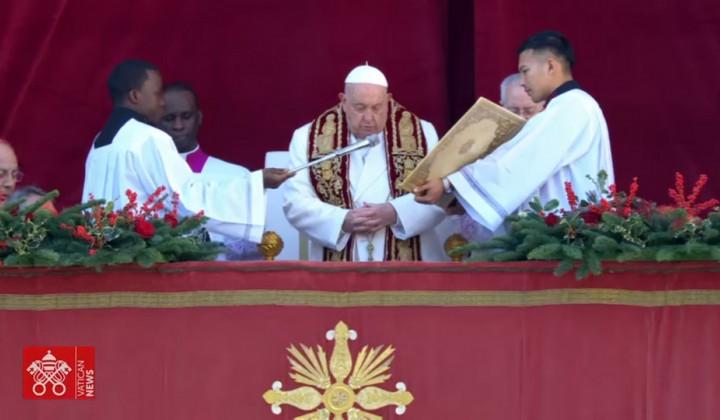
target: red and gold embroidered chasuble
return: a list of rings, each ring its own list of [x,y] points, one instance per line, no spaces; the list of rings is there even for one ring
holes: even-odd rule
[[[398,187],[404,179],[424,157],[427,151],[427,141],[422,129],[420,118],[392,99],[388,103],[389,111],[386,126],[384,130],[386,158],[388,169],[388,181],[392,199],[408,193]],[[346,209],[353,209],[354,203],[349,184],[349,154],[320,163],[310,168],[310,179],[318,197],[324,202]],[[311,123],[308,145],[308,160],[318,159],[336,149],[348,146],[350,142],[350,134],[341,104],[324,112]],[[406,240],[400,240],[395,237],[390,229],[386,228],[384,234],[385,251],[383,260],[421,260],[419,236]],[[327,261],[353,261],[353,252],[354,236],[353,234],[344,250],[337,252],[325,247],[323,259]]]

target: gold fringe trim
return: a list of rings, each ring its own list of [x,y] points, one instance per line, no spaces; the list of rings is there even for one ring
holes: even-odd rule
[[[339,307],[388,307],[392,306],[405,307],[439,306],[456,307],[525,307],[555,305],[579,305],[594,304],[651,307],[697,305],[720,305],[720,290],[639,291],[615,289],[589,289],[559,289],[532,291],[380,291],[346,292],[279,290],[207,291],[181,292],[119,292],[68,294],[52,294],[32,295],[6,294],[0,295],[0,310],[30,310],[34,311],[76,309],[125,308],[181,308],[274,305],[280,306]]]

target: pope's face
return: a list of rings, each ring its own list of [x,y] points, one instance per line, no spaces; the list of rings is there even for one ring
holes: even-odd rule
[[[153,123],[157,123],[162,115],[163,111],[164,101],[162,93],[162,79],[159,72],[152,70],[147,71],[148,78],[143,83],[138,91],[138,111]]]
[[[539,103],[534,103],[531,98],[519,84],[511,84],[506,88],[505,95],[505,103],[502,104],[505,108],[527,120],[543,110],[544,104],[544,100]]]
[[[159,123],[160,128],[171,135],[179,152],[184,153],[192,151],[197,145],[197,138],[199,129],[202,119],[202,113],[198,110],[197,105],[192,93],[188,91],[176,90],[173,90],[164,92],[164,99],[165,103],[163,115]]]
[[[549,69],[548,57],[548,53],[537,53],[532,50],[525,50],[519,56],[518,70],[521,75],[521,85],[535,104],[545,100],[552,92],[552,81],[548,73]]]
[[[378,85],[370,84],[356,84],[346,84],[345,93],[340,95],[343,109],[346,115],[351,133],[358,139],[362,139],[374,134],[378,134],[384,130],[388,116],[388,107],[389,95],[386,88]]]

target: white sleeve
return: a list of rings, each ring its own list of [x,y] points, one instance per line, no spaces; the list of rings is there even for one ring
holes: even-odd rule
[[[265,204],[262,171],[253,172],[249,177],[227,178],[193,173],[183,158],[177,153],[169,136],[165,138],[157,133],[152,133],[152,140],[144,142],[136,156],[138,164],[135,170],[147,172],[143,178],[147,179],[146,191],[152,191],[160,185],[168,186],[169,193],[178,192],[180,201],[180,211],[185,215],[195,214],[201,211],[211,220],[207,225],[207,229],[229,237],[245,239],[255,242],[261,242],[265,221]]]
[[[306,236],[325,247],[339,251],[346,247],[350,234],[341,231],[342,225],[349,210],[338,207],[324,202],[319,199],[310,180],[310,173],[309,169],[303,169],[294,176],[285,181],[282,187],[283,191],[284,204],[283,209],[290,224]],[[296,130],[291,141],[289,150],[290,156],[289,168],[293,168],[307,163],[309,131],[310,123]]]
[[[571,163],[583,156],[592,147],[595,136],[593,134],[599,127],[579,101],[570,100],[550,107],[530,120],[515,137],[488,156],[469,165],[449,177],[458,198],[462,205],[475,220],[492,230],[497,229],[506,217],[525,204],[538,189],[545,184],[552,175],[562,167]]]
[[[409,238],[426,232],[434,228],[447,216],[444,210],[438,206],[421,204],[416,202],[412,193],[409,193],[389,201],[398,214],[398,220],[396,224],[391,226],[394,235],[401,240],[405,240]],[[422,128],[427,141],[428,151],[435,147],[438,142],[438,136],[432,124],[425,121],[421,121]]]

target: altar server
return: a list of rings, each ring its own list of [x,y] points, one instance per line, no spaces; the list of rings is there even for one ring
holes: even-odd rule
[[[124,192],[129,189],[137,193],[141,203],[160,186],[166,186],[169,193],[179,192],[181,213],[187,215],[202,211],[211,219],[207,226],[208,230],[232,237],[243,238],[256,242],[261,240],[265,222],[265,211],[264,188],[276,188],[290,175],[285,171],[257,171],[246,177],[227,178],[194,173],[179,154],[170,136],[152,125],[161,117],[163,110],[162,81],[158,68],[150,63],[138,60],[127,60],[116,66],[107,81],[114,109],[108,121],[96,138],[87,157],[83,199],[87,200],[91,193],[96,198],[116,200],[119,206],[128,202]]]
[[[573,80],[574,51],[565,36],[555,31],[545,31],[532,36],[521,45],[518,51],[521,84],[535,103],[546,101],[546,109],[529,120],[517,135],[488,156],[469,165],[444,180],[433,180],[415,189],[416,201],[428,204],[438,202],[450,186],[461,204],[471,217],[492,231],[500,227],[505,217],[525,207],[534,196],[539,196],[542,202],[558,199],[562,208],[569,209],[564,182],[571,182],[576,192],[596,191],[596,185],[588,176],[595,178],[601,170],[606,170],[609,184],[614,183],[612,158],[607,126],[602,112],[596,101]]]

